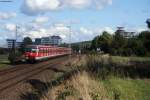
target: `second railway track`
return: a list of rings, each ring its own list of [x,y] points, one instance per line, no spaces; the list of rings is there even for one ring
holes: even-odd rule
[[[20,68],[12,70],[10,70],[10,74],[15,72],[17,73],[14,74],[16,75],[12,76],[11,76],[7,78],[4,78],[0,79],[0,93],[4,91],[4,90],[14,86],[15,85],[16,85],[21,82],[27,80],[27,79],[32,77],[33,76],[38,74],[44,71],[48,68],[52,66],[56,66],[56,65],[60,64],[65,61],[66,57],[62,57],[60,58],[54,59],[50,61],[48,61],[44,63],[37,65],[37,64],[26,68],[20,69]],[[6,75],[9,75],[8,72],[9,74],[9,71],[7,72],[6,70]],[[20,71],[22,72],[17,72],[16,71]]]

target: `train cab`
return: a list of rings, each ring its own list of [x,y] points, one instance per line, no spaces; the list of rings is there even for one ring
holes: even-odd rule
[[[26,61],[30,61],[28,60],[32,61],[30,60],[35,60],[36,57],[38,52],[38,48],[35,46],[27,46],[25,49],[25,53],[24,54]]]

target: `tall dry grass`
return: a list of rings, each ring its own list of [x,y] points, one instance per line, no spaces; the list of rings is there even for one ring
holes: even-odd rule
[[[95,80],[95,79],[90,76],[89,75],[87,72],[84,71],[79,73],[75,75],[74,75],[68,80],[67,80],[63,83],[60,85],[52,88],[49,92],[46,97],[49,97],[47,98],[42,99],[44,100],[108,100],[107,93],[106,89],[104,88],[103,84],[101,84]]]

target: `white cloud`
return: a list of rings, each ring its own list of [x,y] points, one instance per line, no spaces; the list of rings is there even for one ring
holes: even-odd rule
[[[83,27],[81,27],[80,30],[81,33],[87,35],[93,35],[93,31]]]
[[[69,40],[69,36],[70,32],[68,27],[64,24],[58,23],[60,24],[56,24],[53,26],[51,26],[47,28],[42,27],[38,28],[35,30],[26,30],[25,35],[24,33],[24,37],[27,36],[29,36],[33,38],[38,38],[48,36],[54,35],[58,35],[61,36],[64,42],[68,42]],[[71,32],[71,41],[74,42],[84,41],[88,40],[92,40],[95,36],[100,35],[103,31],[107,31],[108,32],[111,34],[113,34],[114,30],[113,29],[109,27],[97,28],[93,28],[79,27],[81,28],[74,30],[72,27]]]
[[[140,33],[140,32],[148,30],[147,27],[143,26],[132,26],[134,27],[130,27],[126,28],[127,31],[132,32]]]
[[[114,34],[115,31],[111,28],[109,27],[104,27],[103,31],[105,31],[111,34]]]
[[[101,9],[108,5],[111,5],[112,4],[112,0],[24,0],[23,5],[21,7],[22,12],[25,14],[29,15],[33,15],[42,14],[49,11],[60,10],[58,9],[73,8],[77,9],[92,8]]]
[[[16,25],[11,23],[7,23],[9,24],[5,24],[5,28],[4,26],[5,30],[12,32],[15,31],[16,27]]]
[[[60,23],[56,24],[52,25],[54,26],[45,27],[41,25],[40,27],[34,29],[33,30],[32,25],[26,26],[28,25],[24,24],[22,26],[21,25],[19,30],[18,28],[18,36],[21,36],[17,38],[24,39],[22,38],[28,36],[34,39],[35,38],[39,38],[47,36],[56,35],[58,35],[62,37],[64,43],[65,42],[69,42],[69,33],[70,35],[69,27],[67,27],[67,25]],[[114,32],[112,31],[114,30],[109,27],[98,28],[98,27],[93,28],[79,27],[78,29],[74,29],[72,26],[71,31],[71,41],[73,42],[77,42],[82,41],[91,40],[96,36],[101,34],[101,32],[105,31],[103,30],[110,32],[108,33]],[[15,24],[10,23],[5,25],[4,25],[7,30],[11,32],[4,32],[8,34],[4,34],[5,37],[8,38],[11,36],[11,37],[15,37],[15,33],[14,35],[15,29]]]
[[[44,16],[42,17],[37,17],[33,22],[33,23],[40,24],[45,23],[49,21],[49,18]]]
[[[93,30],[95,35],[101,35],[102,33],[102,32],[106,31],[110,34],[114,34],[115,30],[114,30],[110,27],[98,27],[100,28],[96,28]]]
[[[68,36],[69,30],[65,25],[61,24],[56,24],[53,26],[51,26],[47,28],[41,27],[37,28],[33,30],[30,30],[30,28],[26,28],[24,33],[26,34],[23,34],[23,37],[30,36],[28,37],[37,38],[48,36],[55,35],[60,35],[63,39],[64,41],[68,40],[66,39]]]
[[[64,0],[64,5],[69,7],[76,8],[82,8],[89,7],[91,5],[92,1],[93,0]]]
[[[59,0],[24,0],[24,2],[22,8],[22,12],[29,15],[34,15],[43,13],[50,10],[56,10],[59,6],[60,4]]]
[[[95,6],[96,8],[101,9],[105,7],[107,5],[111,5],[113,0],[94,0]]]
[[[146,31],[148,29],[144,27],[140,27],[134,30],[139,33],[143,31]]]
[[[16,17],[16,13],[12,12],[0,12],[0,20],[5,20],[10,19]]]

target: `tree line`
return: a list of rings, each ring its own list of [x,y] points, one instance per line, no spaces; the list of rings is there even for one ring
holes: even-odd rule
[[[109,33],[106,31],[102,32],[102,34],[98,36],[96,36],[91,42],[89,45],[89,41],[84,43],[83,42],[74,44],[72,46],[73,50],[76,51],[80,50],[83,52],[81,53],[98,52],[108,53],[112,55],[129,56],[150,56],[150,31],[148,30],[143,31],[139,33],[132,37],[127,38],[120,34],[119,30],[116,30],[116,31],[113,35]],[[150,19],[147,19],[146,24],[147,22],[147,26],[150,30]]]
[[[113,55],[128,56],[134,55],[139,56],[150,56],[150,31],[144,31],[142,32],[138,35],[136,37],[126,38],[120,34],[119,33],[117,30],[114,35],[109,34],[108,32],[104,31],[101,36],[97,36],[92,40],[91,49],[91,50],[96,51],[97,51],[97,48],[100,48],[100,51],[103,51],[104,53],[108,53]]]

